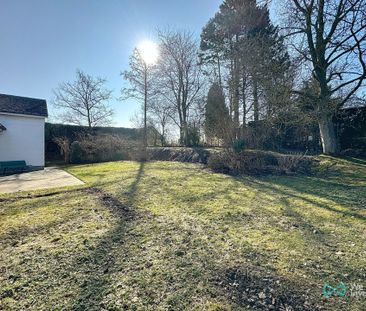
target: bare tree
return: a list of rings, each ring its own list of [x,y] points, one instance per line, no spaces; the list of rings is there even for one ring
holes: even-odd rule
[[[198,44],[194,38],[192,33],[185,31],[159,31],[160,53],[160,58],[158,66],[158,73],[157,86],[162,99],[167,102],[169,106],[173,108],[174,114],[173,119],[180,129],[180,140],[184,145],[188,144],[189,113],[199,98],[199,94],[202,89],[201,69],[198,63]]]
[[[97,126],[110,124],[113,114],[113,110],[108,106],[107,101],[111,99],[112,91],[105,88],[106,79],[98,77],[95,78],[77,69],[76,76],[76,80],[73,82],[65,82],[60,84],[58,88],[54,92],[55,97],[54,106],[58,109],[63,110],[59,116],[64,122],[80,125],[86,125],[90,128]]]
[[[162,136],[161,132],[159,128],[160,126],[160,122],[158,116],[153,108],[154,104],[149,104],[149,110],[147,115],[146,124],[146,134],[148,146],[156,146],[158,140],[160,141],[162,140]],[[140,109],[136,110],[130,118],[130,122],[132,123],[134,127],[139,129],[143,134],[144,130],[144,126],[145,120],[144,115],[144,107],[140,107]],[[146,155],[147,149],[142,144],[143,149],[142,152]],[[164,129],[166,135],[166,124]]]
[[[66,164],[70,163],[70,140],[66,137],[55,137],[53,140],[59,147],[64,157],[64,161]]]
[[[129,63],[130,69],[129,71],[125,71],[121,73],[124,79],[128,81],[130,85],[128,85],[122,89],[122,99],[134,98],[143,103],[144,118],[143,119],[143,144],[146,152],[146,149],[148,144],[147,133],[147,118],[148,104],[149,100],[153,97],[156,92],[153,83],[153,76],[155,69],[155,65],[149,64],[144,60],[142,55],[138,48],[136,48],[131,56]]]
[[[340,152],[333,117],[344,104],[358,94],[365,85],[366,73],[366,0],[289,0],[287,9],[288,23],[288,35],[295,38],[292,47],[302,56],[303,60],[311,65],[312,75],[318,85],[318,93],[309,95],[314,103],[324,154],[336,154]]]
[[[174,113],[171,106],[167,105],[166,101],[162,100],[158,98],[158,99],[153,102],[150,108],[151,114],[151,123],[155,125],[155,129],[159,132],[160,136],[160,142],[162,146],[165,146],[167,141],[168,131],[168,126],[171,124],[172,120],[172,116]]]

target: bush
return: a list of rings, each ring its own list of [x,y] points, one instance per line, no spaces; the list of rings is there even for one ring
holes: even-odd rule
[[[209,159],[208,164],[209,168],[216,172],[234,175],[246,174],[253,175],[280,174],[310,174],[314,163],[313,159],[309,157],[299,156],[290,156],[278,154],[273,152],[259,151],[245,151],[238,153],[231,151],[225,151],[212,154]]]
[[[61,153],[64,157],[64,161],[66,164],[70,163],[70,148],[71,148],[70,144],[70,140],[66,137],[56,137],[55,136],[54,141],[58,146],[60,149]]]
[[[63,149],[58,142],[54,141],[59,138],[67,139],[70,143],[74,141],[78,141],[81,143],[84,137],[89,136],[99,139],[99,137],[116,137],[126,142],[133,142],[133,144],[137,144],[141,139],[141,131],[138,129],[121,128],[109,127],[95,127],[91,129],[85,126],[68,125],[58,124],[54,124],[46,123],[45,128],[45,151],[46,159],[53,160],[60,159],[60,150],[65,157],[68,156],[61,150]],[[115,156],[118,158],[121,156]],[[67,159],[65,159],[67,163]]]
[[[244,139],[239,139],[235,140],[232,144],[232,148],[235,153],[239,153],[243,151],[244,151],[245,147],[245,143]]]
[[[179,147],[175,148],[171,147],[167,147],[163,148],[148,148],[148,160],[171,161],[187,162],[196,163],[200,163],[207,164],[210,153],[208,150],[201,148],[193,148]]]
[[[230,164],[232,163],[231,158],[229,154],[225,152],[215,152],[217,153],[212,153],[208,160],[207,166],[213,171],[218,173],[229,174],[233,175],[233,166]]]
[[[199,129],[195,127],[190,125],[188,128],[187,135],[188,133],[187,141],[187,145],[192,147],[196,147],[200,145],[200,134]],[[184,143],[183,141],[182,143]]]
[[[78,140],[72,143],[71,148],[71,163],[89,163],[113,161],[132,159],[140,160],[139,155],[141,152],[141,146],[133,141],[127,140],[118,136],[110,135],[97,135],[83,134],[78,136]],[[75,155],[72,155],[74,151]]]
[[[217,153],[212,155],[211,156],[208,162],[208,165],[213,171],[233,175],[247,174],[256,175],[267,173],[269,167],[266,159],[261,152],[257,153],[251,152],[242,152],[238,153],[231,151],[226,150],[226,151]]]
[[[80,144],[78,141],[74,141],[71,145],[70,150],[70,162],[73,164],[79,164],[83,162],[82,153],[82,149]]]
[[[312,158],[304,156],[292,155],[283,155],[279,157],[278,161],[278,165],[279,173],[282,174],[311,174],[314,166],[315,162]]]

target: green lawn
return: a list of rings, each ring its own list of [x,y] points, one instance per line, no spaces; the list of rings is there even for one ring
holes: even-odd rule
[[[68,171],[86,182],[84,187],[54,190],[0,197],[0,309],[15,310],[239,310],[366,310],[366,162],[323,158],[323,161],[337,162],[332,172],[320,177],[244,177],[238,178],[212,173],[199,165],[168,162],[153,162],[142,164],[134,162],[121,162],[67,167]],[[347,296],[324,298],[322,288],[326,282],[333,286],[343,281],[348,287],[359,286],[359,292],[348,290]]]

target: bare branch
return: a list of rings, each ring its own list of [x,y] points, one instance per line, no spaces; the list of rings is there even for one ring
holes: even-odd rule
[[[54,100],[54,106],[62,112],[59,115],[64,122],[81,125],[85,124],[91,127],[108,124],[110,123],[113,114],[113,110],[109,108],[106,102],[111,99],[112,91],[104,87],[106,80],[98,77],[94,78],[77,69],[77,79],[73,82],[65,82],[60,84],[58,88],[54,90],[55,99]]]

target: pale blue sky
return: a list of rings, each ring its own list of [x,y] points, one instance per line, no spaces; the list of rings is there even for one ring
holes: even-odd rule
[[[202,28],[208,20],[217,10],[222,0],[30,0],[0,0],[0,93],[41,98],[51,101],[52,91],[60,82],[74,79],[77,67],[90,74],[105,77],[108,81],[107,87],[114,90],[112,104],[115,111],[114,126],[131,126],[130,118],[138,108],[138,104],[132,101],[123,102],[117,101],[123,81],[120,72],[128,68],[128,58],[135,46],[144,39],[153,37],[156,28],[172,27],[179,29],[187,29],[193,31],[198,37]]]

